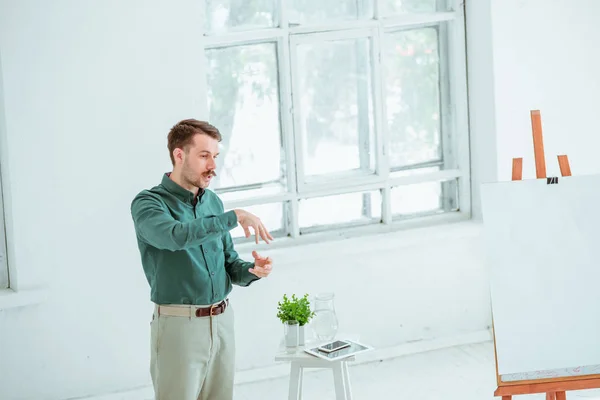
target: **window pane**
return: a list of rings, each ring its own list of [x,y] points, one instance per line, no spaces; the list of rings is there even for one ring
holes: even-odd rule
[[[437,172],[441,171],[440,166],[435,166],[431,167],[426,167],[422,168],[408,169],[396,171],[391,170],[390,177],[392,178],[412,176],[419,175],[428,174]]]
[[[444,0],[384,0],[383,5],[383,12],[386,16],[405,13],[432,12],[446,10],[446,7],[440,6],[442,7],[437,8],[437,4],[444,4]]]
[[[457,180],[442,182],[431,182],[393,187],[391,190],[391,198],[392,214],[396,217],[401,218],[433,213],[454,211],[458,210],[458,184]]]
[[[212,49],[207,51],[208,67],[208,97],[210,122],[220,130],[223,136],[214,187],[228,187],[283,180],[282,160],[280,136],[280,126],[277,61],[276,47],[274,43]]]
[[[278,236],[280,237],[285,235],[284,214],[284,208],[283,203],[270,203],[268,204],[264,204],[246,207],[240,207],[243,209],[259,217],[271,235],[275,237]],[[243,228],[238,223],[238,226],[230,231],[233,239],[241,239],[244,241],[255,241],[253,228],[249,228],[252,236],[249,238],[245,238]],[[262,243],[262,238],[258,240]]]
[[[441,159],[440,106],[439,59],[438,48],[438,36],[436,27],[389,34],[386,41],[386,98],[388,129],[390,137],[390,166],[403,166]]]
[[[247,200],[253,198],[277,195],[282,193],[286,191],[285,187],[279,184],[266,184],[266,185],[254,188],[252,187],[242,190],[235,188],[231,188],[226,190],[218,189],[215,191],[224,202],[243,200]]]
[[[302,44],[297,46],[298,60],[298,96],[300,104],[294,104],[304,150],[302,155],[305,175],[304,180],[310,182],[310,176],[315,176],[353,170],[374,171],[373,115],[370,74],[370,44],[367,38],[330,41],[316,44]]]
[[[325,1],[321,0],[290,0],[289,20],[290,24],[320,23],[329,21],[368,18],[373,16],[372,6],[373,0],[329,0]]]
[[[252,29],[271,27],[276,26],[276,0],[206,0],[206,23],[207,31],[211,33],[233,30]]]
[[[305,228],[338,224],[356,224],[377,223],[381,221],[381,212],[382,204],[380,190],[360,193],[353,193],[299,200],[299,224],[301,231]]]

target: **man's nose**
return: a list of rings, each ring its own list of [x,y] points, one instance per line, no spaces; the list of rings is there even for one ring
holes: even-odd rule
[[[210,159],[209,157],[209,160],[208,165],[209,169],[216,169],[216,164],[215,159],[211,157]]]

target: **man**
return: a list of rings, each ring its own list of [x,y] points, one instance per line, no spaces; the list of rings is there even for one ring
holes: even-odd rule
[[[224,212],[223,203],[214,192],[206,189],[215,173],[218,148],[221,137],[218,129],[206,122],[190,119],[177,123],[168,134],[168,147],[173,167],[172,172],[164,174],[161,183],[151,189],[140,192],[132,201],[131,210],[144,272],[151,289],[151,300],[156,304],[151,326],[151,373],[157,400],[232,400],[235,363],[235,352],[233,311],[227,297],[233,285],[246,286],[270,274],[273,260],[260,256],[253,250],[254,263],[241,260],[234,248],[230,231],[239,224],[243,227],[246,237],[251,237],[250,227],[254,230],[256,244],[261,237],[267,244],[273,238],[258,217],[240,209]]]

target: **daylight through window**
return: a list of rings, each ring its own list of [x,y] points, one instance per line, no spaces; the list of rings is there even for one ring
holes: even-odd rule
[[[421,0],[295,0],[206,0],[204,51],[206,65],[209,121],[220,129],[224,138],[213,188],[222,196],[227,208],[242,207],[258,214],[275,235],[295,238],[311,232],[372,225],[388,227],[408,221],[444,221],[463,218],[470,213],[468,134],[467,124],[464,14],[461,1]],[[237,227],[232,233],[234,237],[243,237],[243,230]]]

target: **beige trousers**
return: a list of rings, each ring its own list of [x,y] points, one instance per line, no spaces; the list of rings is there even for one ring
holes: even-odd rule
[[[151,375],[154,387],[156,400],[232,400],[235,366],[234,314],[230,304],[224,313],[210,317],[187,317],[158,315],[156,306],[151,325]]]

